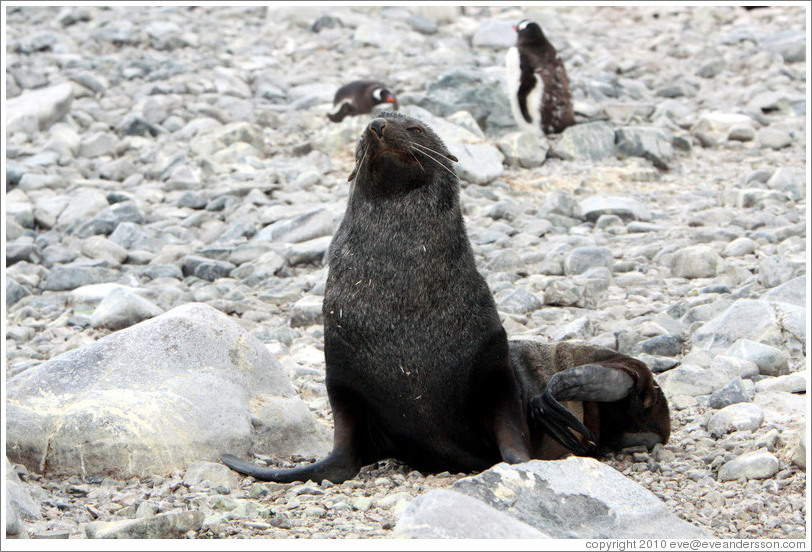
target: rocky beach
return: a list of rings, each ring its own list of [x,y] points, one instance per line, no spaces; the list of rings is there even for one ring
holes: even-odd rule
[[[808,186],[808,5],[745,8],[734,6],[278,6],[5,6],[4,367],[5,516],[7,537],[35,539],[150,538],[675,538],[808,539],[807,500]],[[328,121],[337,87],[355,79],[379,79],[395,92],[402,112],[428,122],[458,159],[462,208],[478,268],[487,280],[509,337],[585,341],[637,357],[648,364],[671,406],[672,438],[653,449],[631,448],[599,458],[498,465],[480,474],[422,474],[395,460],[376,463],[342,484],[266,483],[240,476],[217,461],[224,451],[282,467],[319,458],[331,449],[332,421],[325,383],[321,308],[327,270],[324,256],[346,205],[356,143],[371,115]],[[538,22],[561,55],[569,75],[577,124],[549,137],[520,132],[511,114],[505,79],[505,53],[517,37],[512,25],[525,18]]]

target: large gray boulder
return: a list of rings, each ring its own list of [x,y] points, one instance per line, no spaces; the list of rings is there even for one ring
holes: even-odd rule
[[[571,457],[564,460],[552,461],[535,460],[517,465],[501,463],[478,475],[461,479],[452,485],[450,490],[476,499],[485,505],[523,523],[517,527],[517,537],[584,538],[710,538],[703,530],[681,520],[667,509],[664,503],[649,491],[610,467],[592,458]],[[496,516],[489,522],[482,506],[435,494],[449,491],[432,491],[408,506],[395,529],[395,535],[422,538],[462,537],[448,525],[453,521],[472,528],[471,538],[500,538],[504,516]],[[526,526],[534,527],[540,533],[532,533]]]
[[[278,455],[322,456],[330,447],[326,429],[318,424],[303,402],[298,399],[282,367],[263,344],[222,313],[207,305],[191,303],[107,336],[90,345],[64,353],[7,381],[7,455],[12,462],[24,464],[31,471],[56,475],[108,475],[119,479],[172,472],[196,461],[218,461],[220,454],[227,451],[244,456],[253,451]]]

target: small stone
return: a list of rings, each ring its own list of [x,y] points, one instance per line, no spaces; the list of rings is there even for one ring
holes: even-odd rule
[[[777,376],[789,373],[789,367],[787,354],[780,350],[768,345],[746,339],[739,339],[726,351],[726,355],[739,358],[753,362],[758,366],[760,375]]]
[[[708,406],[715,409],[720,409],[730,405],[750,401],[753,395],[752,389],[749,390],[742,379],[737,377],[725,386],[712,393],[708,401]],[[752,382],[749,383],[752,387]]]
[[[755,451],[746,453],[735,459],[721,466],[719,470],[718,477],[719,481],[730,481],[737,480],[743,477],[747,479],[763,479],[771,477],[777,473],[779,468],[779,461],[773,454],[766,451]]]
[[[723,262],[720,256],[711,247],[704,245],[695,245],[686,247],[676,251],[671,259],[670,266],[672,274],[676,277],[687,278],[691,279],[696,278],[706,278],[713,277],[720,273],[723,269]]]
[[[565,258],[564,265],[564,270],[567,275],[574,275],[581,274],[592,268],[599,267],[604,267],[611,270],[614,260],[612,252],[609,248],[603,247],[580,247],[575,249]]]
[[[760,147],[767,149],[771,149],[776,150],[784,148],[792,144],[792,137],[787,133],[783,131],[767,127],[758,131],[756,135],[756,139]]]
[[[164,310],[153,303],[121,287],[115,287],[99,304],[91,316],[91,323],[94,328],[105,328],[116,331],[161,314]]]
[[[760,405],[749,403],[737,403],[723,408],[714,413],[709,420],[707,426],[709,433],[713,436],[717,438],[731,432],[744,430],[752,432],[759,428],[763,422],[764,418],[764,413]]]
[[[295,302],[291,308],[290,323],[291,327],[296,327],[309,326],[315,324],[323,324],[322,308],[323,298],[318,296],[312,296],[308,295]]]

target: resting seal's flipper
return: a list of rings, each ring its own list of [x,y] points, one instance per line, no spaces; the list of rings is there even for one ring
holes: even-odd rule
[[[565,447],[580,455],[589,455],[596,447],[595,438],[591,431],[573,414],[556,400],[548,389],[543,393],[530,400],[528,416],[530,424],[533,428],[548,434]],[[588,440],[586,446],[571,432],[569,427],[580,433]]]
[[[613,402],[628,396],[634,386],[634,379],[627,374],[614,368],[598,364],[587,364],[566,369],[553,375],[543,393],[531,399],[529,406],[529,415],[531,423],[577,454],[584,455],[594,452],[596,446],[596,439],[590,430],[568,410],[557,401],[566,400],[604,402]],[[574,436],[569,428],[581,433],[587,440],[586,446]]]

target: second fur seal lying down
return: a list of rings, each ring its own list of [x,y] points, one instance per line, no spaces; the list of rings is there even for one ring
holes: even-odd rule
[[[395,113],[384,113],[370,122],[359,141],[346,213],[329,249],[329,269],[323,306],[327,390],[334,417],[334,450],[320,461],[290,469],[265,468],[226,454],[221,460],[235,470],[259,479],[280,482],[329,480],[337,484],[356,475],[362,466],[387,458],[397,458],[424,472],[467,472],[484,470],[499,462],[519,463],[533,458],[552,459],[568,453],[595,454],[603,447],[649,446],[669,440],[670,422],[667,402],[644,363],[611,350],[580,344],[507,339],[488,285],[477,270],[459,204],[459,183],[452,164],[455,159],[432,129],[420,121]],[[583,415],[576,417],[558,401],[571,401]]]

